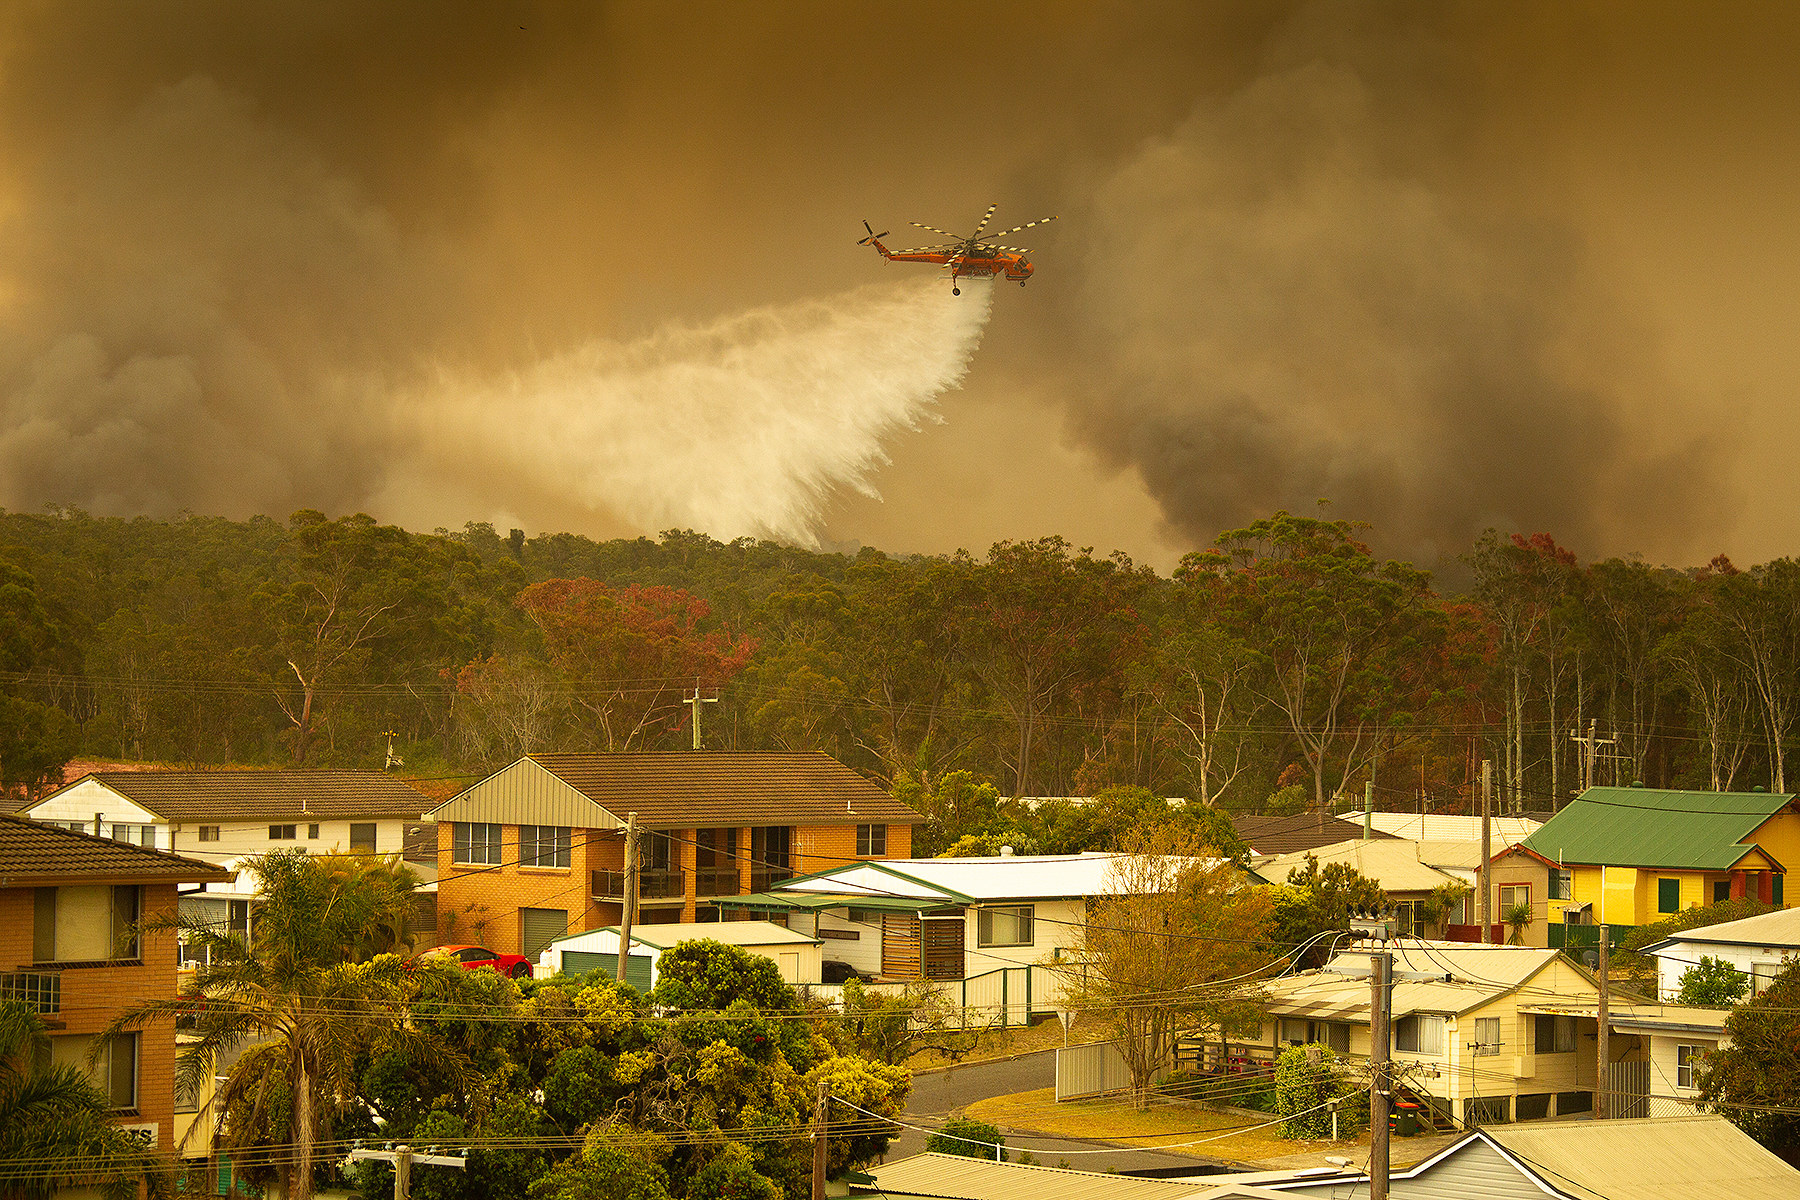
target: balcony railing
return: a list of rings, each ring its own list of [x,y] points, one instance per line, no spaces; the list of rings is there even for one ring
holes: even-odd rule
[[[734,869],[702,869],[695,872],[696,896],[731,896],[739,894],[740,888],[739,872]]]
[[[750,891],[754,893],[767,891],[772,887],[793,878],[793,871],[783,868],[760,868],[752,870]]]
[[[17,971],[0,974],[0,1000],[19,1001],[38,1014],[55,1014],[60,1012],[61,974],[56,972]]]
[[[640,900],[678,898],[685,895],[685,872],[671,871],[641,871],[638,882],[638,896]],[[607,870],[591,871],[591,894],[594,899],[607,900],[624,900],[626,872]]]

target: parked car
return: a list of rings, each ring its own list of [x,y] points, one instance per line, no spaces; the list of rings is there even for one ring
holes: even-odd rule
[[[843,984],[854,978],[860,979],[859,975],[850,964],[834,960],[822,962],[821,980],[825,984]]]
[[[471,945],[446,945],[432,948],[417,956],[448,958],[459,963],[466,971],[488,967],[513,978],[525,978],[532,974],[532,962],[523,956],[514,954],[501,954],[481,946]]]

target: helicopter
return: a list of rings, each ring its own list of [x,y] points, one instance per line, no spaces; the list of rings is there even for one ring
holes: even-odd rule
[[[913,226],[952,240],[937,245],[903,250],[890,250],[881,242],[890,232],[875,233],[867,221],[863,222],[868,236],[859,240],[858,245],[872,245],[883,258],[890,261],[933,263],[949,268],[953,295],[960,295],[959,278],[1000,276],[1023,285],[1035,270],[1025,255],[1030,252],[1023,248],[999,244],[996,240],[1056,220],[1053,215],[989,235],[982,234],[998,205],[990,205],[971,235],[965,237],[916,222]]]

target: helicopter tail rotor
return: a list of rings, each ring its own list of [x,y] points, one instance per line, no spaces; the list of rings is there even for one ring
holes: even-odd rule
[[[874,232],[872,228],[866,220],[863,220],[868,236],[858,241],[857,245],[868,245],[876,242],[881,238],[889,237],[889,231],[884,231],[878,234]]]

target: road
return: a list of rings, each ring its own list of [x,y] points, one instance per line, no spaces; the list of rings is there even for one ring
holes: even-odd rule
[[[938,1126],[955,1111],[981,1099],[1054,1086],[1054,1049],[1012,1059],[975,1063],[916,1075],[903,1121],[930,1127]],[[1034,1136],[1003,1127],[1009,1153],[1028,1149],[1044,1165],[1066,1165],[1083,1170],[1146,1172],[1184,1168],[1197,1171],[1226,1166],[1222,1161],[1161,1152],[1126,1149],[1113,1153],[1090,1153],[1117,1145],[1106,1141]],[[922,1152],[927,1134],[908,1128],[891,1144],[886,1158],[890,1161]]]

